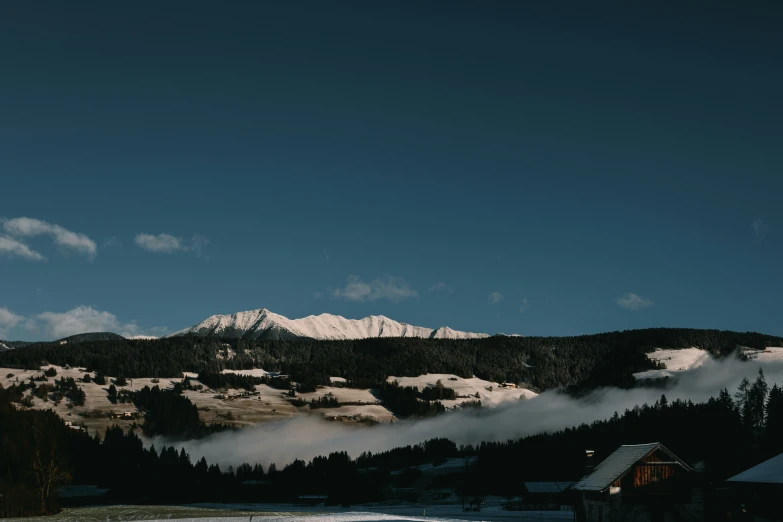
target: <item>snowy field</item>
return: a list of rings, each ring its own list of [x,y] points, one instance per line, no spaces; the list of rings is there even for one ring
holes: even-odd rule
[[[215,390],[205,387],[201,391],[186,390],[182,393],[199,408],[199,416],[205,423],[226,423],[242,427],[272,421],[305,416],[330,417],[370,417],[381,423],[391,422],[396,418],[369,390],[331,386],[320,387],[314,392],[297,394],[298,398],[307,402],[327,395],[346,405],[336,408],[311,409],[307,406],[297,407],[292,405],[285,391],[261,384],[255,386],[256,395],[243,397],[244,390],[237,389]],[[68,407],[69,401],[64,400],[57,404],[37,398],[34,399],[33,409],[51,409],[64,419],[79,425],[84,424],[90,434],[97,432],[102,433],[111,425],[130,427],[136,420],[110,419],[107,414],[129,412],[135,415],[141,424],[142,415],[132,403],[111,403],[108,399],[108,389],[115,376],[106,376],[107,384],[85,383],[80,380],[88,372],[83,368],[65,368],[58,366],[47,366],[37,370],[19,370],[0,367],[0,385],[7,387],[16,382],[28,381],[30,377],[39,377],[48,368],[57,369],[57,376],[48,380],[50,384],[64,377],[72,377],[86,394],[85,406]],[[416,386],[421,390],[441,380],[444,386],[454,389],[458,396],[456,400],[441,401],[446,408],[454,409],[462,402],[479,398],[485,407],[494,407],[510,401],[532,398],[538,394],[526,389],[503,387],[498,384],[477,378],[464,379],[451,374],[428,374],[417,377],[388,377],[389,382],[396,380],[403,386]],[[146,386],[158,386],[162,389],[170,388],[181,379],[162,378],[155,382],[150,378],[129,378],[127,386],[116,388],[137,391]],[[268,371],[259,368],[244,370],[223,370],[223,372],[258,377],[268,375]],[[200,384],[197,373],[184,372],[194,386]],[[331,382],[337,384],[345,380],[335,376]]]
[[[664,370],[650,370],[634,374],[635,378],[641,380],[675,376],[677,373],[697,368],[712,360],[710,354],[704,350],[697,348],[684,348],[682,349],[657,349],[653,352],[647,354],[649,359],[663,363],[667,368]]]
[[[100,506],[68,509],[57,515],[46,517],[36,517],[20,519],[3,519],[36,522],[103,522],[177,520],[199,522],[248,522],[252,516],[254,520],[289,522],[300,520],[311,522],[383,522],[387,521],[446,522],[454,520],[487,521],[556,522],[573,520],[573,512],[541,511],[537,512],[505,511],[498,505],[490,505],[478,512],[463,512],[460,505],[436,505],[358,506],[354,508],[326,508],[322,506],[311,508],[289,505],[248,505],[226,506],[212,504],[192,506]]]
[[[85,405],[68,408],[69,400],[62,400],[59,405],[51,401],[44,401],[36,397],[32,408],[38,410],[51,409],[65,420],[78,424],[84,423],[91,434],[97,431],[102,433],[109,425],[116,424],[123,426],[130,426],[134,420],[109,419],[106,414],[113,412],[119,413],[130,412],[139,415],[140,413],[132,403],[122,403],[112,404],[108,399],[108,391],[111,380],[115,377],[106,376],[107,385],[99,385],[93,382],[87,383],[81,382],[81,378],[87,373],[84,368],[75,368],[65,369],[60,366],[43,366],[41,370],[20,370],[8,368],[0,368],[0,385],[7,387],[17,382],[27,381],[31,377],[42,376],[43,370],[54,367],[58,373],[55,377],[49,378],[48,383],[53,385],[55,380],[59,380],[65,377],[70,377],[77,381],[78,386],[85,392]],[[172,379],[160,379],[159,383],[153,383],[151,378],[141,378],[137,379],[128,379],[128,385],[117,389],[139,390],[145,386],[158,386],[165,388],[172,386]]]
[[[748,354],[751,360],[755,360],[764,363],[776,363],[783,362],[783,347],[768,347],[763,351],[759,351]]]
[[[421,390],[427,387],[435,386],[439,379],[444,387],[454,389],[459,398],[455,400],[446,400],[440,401],[448,408],[455,408],[459,403],[469,400],[476,400],[476,393],[478,393],[483,406],[492,407],[510,401],[516,401],[522,398],[528,399],[538,396],[535,392],[522,388],[502,388],[499,383],[495,383],[483,380],[476,377],[465,379],[452,374],[427,374],[416,377],[387,377],[389,382],[397,381],[401,387],[414,386]]]
[[[308,406],[298,408],[292,405],[284,391],[261,384],[254,387],[258,395],[242,398],[243,389],[213,390],[205,387],[202,391],[186,390],[182,393],[199,408],[199,416],[205,423],[225,423],[240,426],[248,426],[270,421],[289,419],[296,416],[352,416],[357,415],[373,417],[380,422],[389,422],[395,417],[367,390],[333,387],[321,387],[314,393],[298,394],[299,398],[308,401],[330,394],[342,403],[362,403],[336,408],[310,410]],[[51,409],[65,420],[79,425],[84,424],[90,434],[105,432],[106,428],[115,424],[129,428],[136,420],[110,419],[107,414],[129,412],[137,415],[139,424],[143,421],[141,413],[132,403],[122,403],[112,404],[108,399],[108,390],[114,376],[106,376],[106,385],[82,382],[81,378],[88,372],[83,368],[65,368],[53,365],[44,367],[40,370],[20,370],[9,368],[0,368],[0,385],[7,387],[17,382],[28,381],[30,377],[40,377],[47,368],[55,368],[58,374],[48,380],[49,385],[64,377],[72,377],[86,394],[85,405],[68,408],[69,401],[64,400],[57,404],[37,398],[34,399],[33,409]],[[137,391],[146,386],[158,386],[162,389],[172,388],[181,379],[161,378],[157,383],[151,378],[128,379],[128,385],[116,389],[121,390]],[[261,369],[234,371],[226,370],[225,373],[240,373],[259,377],[268,373]],[[200,384],[197,373],[185,372],[194,386]]]

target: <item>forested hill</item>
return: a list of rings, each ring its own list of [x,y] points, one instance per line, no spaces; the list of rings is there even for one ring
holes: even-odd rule
[[[712,330],[655,328],[570,337],[514,337],[496,336],[484,339],[457,340],[404,338],[380,338],[346,341],[282,340],[276,341],[182,337],[151,340],[89,340],[77,343],[37,343],[23,348],[0,353],[0,367],[38,367],[45,363],[88,367],[92,370],[109,375],[131,377],[179,377],[183,371],[259,368],[291,375],[294,380],[315,384],[329,384],[328,376],[341,376],[359,386],[372,386],[384,381],[388,375],[412,376],[428,373],[451,373],[466,377],[473,375],[489,380],[515,382],[540,390],[561,386],[593,387],[602,385],[633,386],[633,373],[655,368],[644,354],[657,348],[701,347],[717,356],[725,356],[735,351],[738,346],[761,348],[768,346],[783,346],[783,338],[760,334]]]

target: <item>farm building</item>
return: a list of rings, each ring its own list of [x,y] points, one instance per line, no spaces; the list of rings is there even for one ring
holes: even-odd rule
[[[748,515],[753,522],[783,521],[783,507],[780,502],[783,497],[783,452],[777,456],[763,462],[727,480],[727,484],[731,485],[734,490],[737,506],[735,510]]]
[[[569,494],[575,482],[561,481],[553,482],[525,482],[521,505],[523,509],[532,510],[570,510],[573,503]]]
[[[692,484],[692,469],[659,442],[646,444],[621,446],[600,463],[588,474],[572,487],[581,494],[576,503],[577,519],[586,522],[618,522],[622,521],[645,522],[659,522],[689,519],[683,513],[691,502]]]

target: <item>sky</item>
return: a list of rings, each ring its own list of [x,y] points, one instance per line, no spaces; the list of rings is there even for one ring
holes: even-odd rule
[[[623,3],[407,2],[133,2],[5,2],[0,15],[0,339],[54,339],[82,331],[107,330],[130,335],[163,335],[217,314],[262,308],[293,318],[326,312],[356,318],[377,314],[421,326],[530,335],[572,335],[657,326],[751,330],[783,336],[783,219],[779,208],[783,191],[783,32],[783,4],[747,1],[735,6],[670,7]]]

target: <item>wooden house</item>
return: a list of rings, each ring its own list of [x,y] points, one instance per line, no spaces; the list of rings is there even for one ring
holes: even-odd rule
[[[683,507],[691,502],[691,493],[688,482],[684,478],[693,471],[690,467],[660,443],[621,446],[600,463],[589,473],[572,487],[581,494],[576,506],[577,519],[586,522],[662,522],[672,520],[680,520]]]

